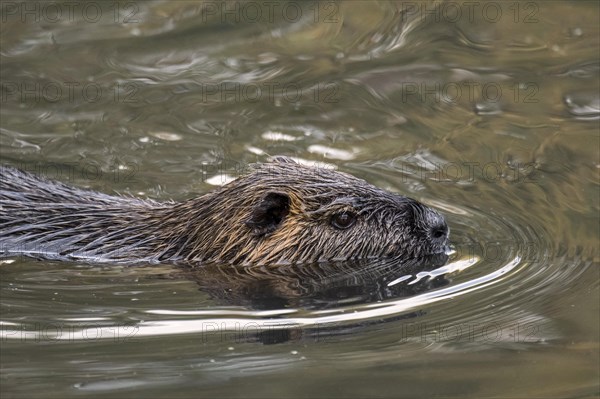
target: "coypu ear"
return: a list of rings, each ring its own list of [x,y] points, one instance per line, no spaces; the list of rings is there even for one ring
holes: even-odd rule
[[[278,226],[289,212],[290,204],[290,198],[286,193],[280,192],[268,192],[258,203],[253,206],[250,217],[244,222],[248,227],[252,229],[255,235],[260,236],[270,233],[276,230]]]

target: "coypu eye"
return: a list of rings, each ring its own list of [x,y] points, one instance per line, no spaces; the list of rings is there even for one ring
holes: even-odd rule
[[[344,211],[344,212],[333,215],[331,219],[331,223],[335,228],[340,229],[346,229],[352,226],[356,221],[356,216],[353,212],[349,211]]]

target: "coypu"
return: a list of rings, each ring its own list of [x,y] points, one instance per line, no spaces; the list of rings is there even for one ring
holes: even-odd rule
[[[278,157],[269,162],[255,167],[253,171],[207,194],[181,202],[157,202],[153,200],[114,196],[73,187],[6,166],[1,168],[0,189],[0,253],[7,255],[22,254],[53,259],[77,259],[98,262],[189,262],[195,264],[209,262],[240,264],[283,264],[355,259],[367,259],[391,257],[406,260],[447,251],[448,228],[444,219],[439,213],[412,199],[380,189],[350,175],[332,170],[304,166],[288,158]]]

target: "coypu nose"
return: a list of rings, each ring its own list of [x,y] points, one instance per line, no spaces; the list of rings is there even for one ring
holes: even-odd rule
[[[430,236],[433,241],[440,244],[445,244],[448,238],[449,233],[449,229],[447,224],[443,216],[437,212],[428,208],[426,211],[425,218],[429,231]]]

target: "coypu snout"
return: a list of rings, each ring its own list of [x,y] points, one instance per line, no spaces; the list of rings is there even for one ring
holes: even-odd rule
[[[422,208],[420,216],[423,222],[423,233],[429,241],[435,253],[446,252],[448,249],[449,239],[449,228],[444,217],[438,212],[426,206],[419,204],[420,208]]]
[[[449,229],[447,224],[443,216],[437,212],[430,209],[428,209],[426,218],[428,222],[430,237],[434,242],[439,244],[445,247],[447,245],[449,233]]]
[[[29,254],[56,259],[83,259],[114,262],[156,262],[183,261],[195,263],[220,262],[235,264],[282,264],[392,257],[404,261],[447,252],[449,229],[442,215],[415,200],[383,190],[351,175],[325,168],[314,168],[301,165],[287,158],[276,158],[271,162],[255,166],[251,172],[205,195],[182,202],[158,202],[127,197],[118,197],[72,187],[11,168],[3,168],[0,183],[0,252],[11,254]]]

